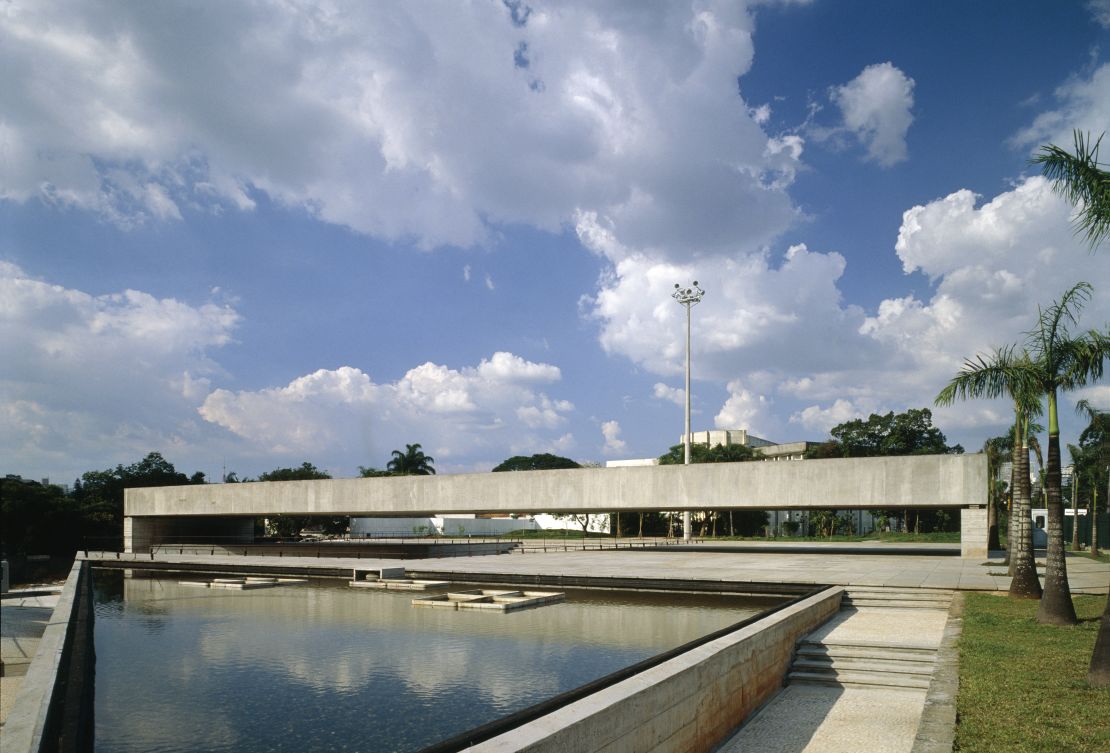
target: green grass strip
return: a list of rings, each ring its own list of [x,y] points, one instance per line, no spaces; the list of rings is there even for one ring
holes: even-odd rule
[[[1075,596],[1074,603],[1081,623],[1073,627],[1056,627],[1037,624],[1034,619],[1038,605],[1037,600],[1015,600],[1002,595],[968,593],[960,649],[960,688],[957,700],[958,718],[955,750],[977,752],[1042,753],[1046,752],[1103,753],[1110,750],[1110,689],[1090,689],[1085,681],[1105,596]]]

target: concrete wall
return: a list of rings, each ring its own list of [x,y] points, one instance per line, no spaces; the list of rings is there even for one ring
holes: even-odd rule
[[[125,492],[125,516],[263,516],[286,514],[428,516],[444,513],[608,512],[646,510],[696,510],[737,507],[764,509],[962,507],[986,504],[986,460],[983,454],[816,460],[787,463],[759,462],[535,471],[523,472],[200,485],[130,489]]]
[[[42,750],[83,750],[81,734],[91,734],[91,723],[87,729],[74,729],[72,720],[80,716],[82,709],[76,707],[83,702],[90,704],[87,712],[91,714],[92,693],[91,678],[68,678],[75,692],[59,693],[60,681],[65,681],[65,673],[75,671],[71,644],[78,644],[76,632],[86,630],[89,641],[81,644],[83,650],[91,652],[91,590],[88,582],[91,576],[89,563],[78,560],[73,564],[52,615],[42,634],[37,651],[0,730],[0,749],[5,753],[37,753]],[[80,657],[83,662],[93,662],[92,655]],[[88,697],[82,697],[77,691],[90,693]],[[82,679],[89,679],[88,685],[82,686]],[[77,616],[82,612],[87,616],[82,620]],[[64,707],[67,703],[74,706],[67,711]],[[90,673],[92,667],[84,665]]]
[[[694,753],[712,750],[720,741],[779,690],[792,658],[795,642],[831,617],[839,608],[843,589],[837,587],[811,597],[740,630],[699,647],[536,720],[468,749],[476,753]]]
[[[175,543],[213,542],[226,544],[235,543],[249,543],[253,541],[254,518],[205,516],[201,517],[125,517],[123,537],[125,552],[148,552],[152,545]]]
[[[986,507],[961,509],[961,557],[968,558],[981,558],[986,559],[988,555],[988,524]]]

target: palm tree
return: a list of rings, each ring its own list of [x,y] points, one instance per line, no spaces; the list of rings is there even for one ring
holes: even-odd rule
[[[1076,325],[1083,305],[1091,298],[1093,288],[1089,283],[1080,282],[1064,293],[1060,300],[1039,312],[1037,328],[1028,333],[1027,345],[1038,390],[1047,399],[1048,439],[1045,485],[1048,542],[1044,593],[1037,615],[1038,622],[1071,625],[1077,622],[1068,582],[1063,539],[1063,510],[1061,493],[1060,450],[1057,393],[1077,388],[1101,377],[1105,360],[1110,353],[1110,335],[1092,331],[1079,336],[1071,336],[1069,325]]]
[[[938,395],[935,401],[937,405],[951,405],[958,399],[1010,397],[1014,405],[1015,417],[1012,456],[1011,486],[1013,498],[1010,535],[1010,568],[1012,577],[1009,593],[1014,598],[1040,598],[1042,590],[1037,576],[1031,541],[1028,429],[1030,416],[1038,413],[1039,405],[1031,374],[1030,362],[1023,352],[1019,356],[1012,346],[996,350],[989,359],[980,355],[973,360],[967,360],[961,370]]]
[[[1101,617],[1094,650],[1089,667],[1088,682],[1091,687],[1110,687],[1110,593],[1108,593],[1107,602]],[[1093,430],[1102,430],[1103,441],[1098,444],[1094,462],[1103,468],[1110,464],[1110,443],[1105,441],[1106,433],[1110,419],[1110,412],[1095,409],[1087,400],[1080,400],[1076,407],[1077,413],[1088,417],[1090,424],[1081,437],[1081,445]],[[1091,553],[1097,557],[1097,526],[1095,517],[1097,509],[1098,483],[1097,473],[1090,473],[1092,480],[1089,517],[1091,521]],[[1107,497],[1110,501],[1110,477],[1107,481]],[[1077,477],[1073,475],[1073,484],[1077,483]],[[1090,471],[1098,471],[1093,466]]]
[[[1102,136],[1091,145],[1090,137],[1075,129],[1074,134],[1074,154],[1052,144],[1042,146],[1040,152],[1031,160],[1032,164],[1041,164],[1043,174],[1053,182],[1053,190],[1079,209],[1075,219],[1077,233],[1084,233],[1092,250],[1110,235],[1110,173],[1100,168],[1097,158]]]
[[[434,458],[424,454],[419,443],[414,444],[406,444],[406,452],[396,450],[392,451],[392,458],[387,464],[387,470],[399,475],[435,475]]]
[[[996,483],[996,479],[1003,452],[1012,442],[1007,436],[988,438],[984,443],[982,451],[988,458],[988,551],[997,551],[1002,549],[998,529],[998,501],[1001,491]]]

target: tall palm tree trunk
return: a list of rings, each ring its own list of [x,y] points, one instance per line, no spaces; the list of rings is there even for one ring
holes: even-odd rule
[[[988,535],[988,552],[1001,550],[998,527],[998,491],[996,481],[999,457],[998,453],[992,442],[988,442],[987,446],[988,470],[988,492],[987,496],[988,502],[987,513]]]
[[[1016,450],[1011,453],[1011,475],[1009,491],[1007,527],[1007,538],[1006,553],[1004,561],[1008,568],[1008,576],[1013,577],[1016,560],[1013,555],[1015,549],[1017,513],[1017,508],[1015,492],[1016,470]]]
[[[1056,397],[1054,391],[1048,394],[1048,412],[1049,424],[1047,462],[1045,481],[1045,497],[1047,512],[1047,533],[1048,541],[1044,590],[1036,620],[1041,623],[1064,625],[1077,625],[1077,618],[1071,596],[1067,573],[1063,531],[1063,506],[1061,494],[1060,447]]]
[[[999,530],[997,501],[996,497],[997,493],[994,488],[994,481],[992,476],[991,481],[992,488],[988,496],[988,508],[987,512],[988,524],[988,552],[1001,550],[1001,542],[999,536]]]
[[[1108,594],[1107,603],[1101,618],[1093,655],[1089,666],[1088,679],[1089,685],[1093,687],[1110,687],[1110,594]]]
[[[1080,551],[1079,536],[1078,495],[1078,480],[1077,465],[1073,462],[1071,479],[1072,511],[1072,536],[1071,549],[1074,551]]]
[[[1042,597],[1042,588],[1037,575],[1032,545],[1029,469],[1029,450],[1027,440],[1028,419],[1022,413],[1016,423],[1015,447],[1019,448],[1014,463],[1016,476],[1014,489],[1016,528],[1012,561],[1014,572],[1009,591],[1010,597],[1036,599]]]

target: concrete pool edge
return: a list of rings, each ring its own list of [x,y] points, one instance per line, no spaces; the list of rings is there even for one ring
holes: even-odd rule
[[[796,641],[838,612],[844,588],[835,586],[823,590],[749,624],[525,724],[467,749],[479,753],[570,751],[577,753],[680,753],[710,751],[780,689],[793,655]]]
[[[83,715],[85,704],[91,704],[91,697],[82,697],[85,690],[79,678],[65,678],[67,671],[79,666],[82,673],[91,671],[92,656],[73,657],[74,652],[85,654],[91,653],[91,644],[80,640],[78,633],[87,629],[91,637],[91,564],[77,559],[72,566],[50,619],[42,634],[37,651],[20,686],[18,695],[0,730],[0,748],[7,753],[34,753],[45,748],[60,750],[81,750],[92,719]],[[70,711],[65,711],[66,704],[74,704]]]

